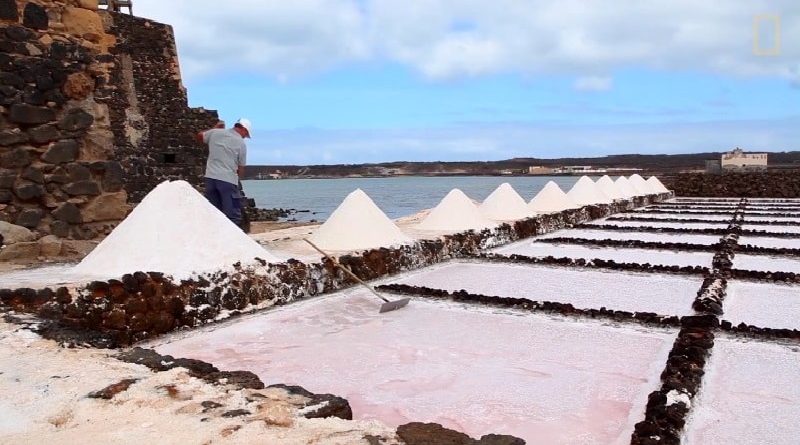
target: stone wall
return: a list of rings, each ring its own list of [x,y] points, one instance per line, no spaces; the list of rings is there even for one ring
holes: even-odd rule
[[[114,280],[93,282],[81,288],[37,289],[0,289],[0,309],[32,313],[78,332],[81,340],[95,345],[111,347],[125,345],[181,328],[189,328],[218,321],[238,314],[337,290],[354,285],[353,281],[330,262],[307,264],[291,260],[285,263],[246,267],[234,266],[230,270],[207,274],[196,279],[177,282],[157,272],[136,271]],[[433,240],[424,240],[396,249],[381,248],[341,257],[340,262],[348,267],[362,279],[370,280],[455,258],[474,255],[482,250],[536,235],[554,231],[586,221],[644,205],[669,195],[661,195],[610,205],[594,206],[531,218],[480,232],[465,232]]]
[[[62,238],[91,239],[108,233],[149,190],[164,179],[185,179],[197,184],[201,176],[205,147],[193,141],[193,133],[214,125],[218,118],[216,112],[188,108],[186,92],[181,83],[172,31],[170,27],[139,18],[97,10],[97,0],[0,0],[0,221],[29,229],[35,239],[51,234]]]
[[[663,182],[668,189],[673,190],[676,196],[721,197],[744,198],[800,198],[800,170],[789,170],[765,173],[725,173],[720,175],[704,174],[684,174],[662,177]]]

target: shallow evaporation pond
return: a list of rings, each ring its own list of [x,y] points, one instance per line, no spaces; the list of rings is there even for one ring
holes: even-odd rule
[[[687,422],[683,443],[688,445],[727,444],[747,445],[778,444],[792,445],[797,443],[800,431],[800,387],[797,383],[800,372],[800,347],[768,342],[735,339],[723,336],[716,339],[706,370],[701,390]]]
[[[675,219],[679,220],[688,219],[700,219],[712,221],[718,221],[727,223],[732,220],[732,215],[725,214],[723,215],[691,215],[674,213],[676,214],[646,213],[625,213],[623,214],[615,214],[614,217],[623,217],[627,220],[635,221],[642,218],[655,219]],[[613,221],[609,221],[610,224]]]
[[[710,245],[719,243],[721,236],[715,235],[690,234],[674,233],[663,233],[628,231],[598,230],[583,229],[569,229],[561,230],[537,237],[535,239],[544,239],[560,237],[571,238],[580,238],[596,240],[602,240],[606,239],[615,240],[634,240],[650,242],[675,243],[684,243]]]
[[[422,270],[395,281],[399,283],[455,291],[463,289],[471,293],[512,298],[527,298],[532,300],[571,303],[575,308],[588,309],[605,307],[609,309],[636,312],[651,312],[663,315],[687,315],[692,312],[691,305],[702,282],[701,277],[643,273],[637,273],[530,265],[460,262],[452,262]]]
[[[161,353],[210,361],[222,369],[247,369],[259,375],[266,384],[284,383],[301,385],[314,392],[337,394],[349,400],[357,419],[377,419],[394,426],[411,421],[436,422],[477,437],[490,433],[514,434],[532,443],[561,444],[628,444],[634,424],[642,418],[648,394],[659,386],[659,376],[675,336],[672,330],[607,325],[594,320],[586,321],[419,299],[415,299],[404,309],[380,315],[374,298],[361,289],[300,302],[239,320],[213,330],[194,332],[184,338],[155,347]]]
[[[728,285],[724,318],[736,326],[742,322],[750,325],[767,328],[786,329],[800,329],[800,286],[796,285],[762,283],[733,280]]]
[[[505,255],[520,255],[536,257],[542,257],[551,256],[559,258],[563,257],[574,258],[612,260],[616,262],[666,265],[711,267],[713,252],[693,252],[649,249],[623,248],[618,249],[614,248],[595,247],[567,244],[555,244],[536,242],[525,240],[495,249],[490,252]]]
[[[748,215],[745,220],[745,224],[774,221],[779,222],[791,222],[800,224],[800,217],[782,216],[754,216]]]
[[[601,225],[612,225],[622,227],[643,227],[666,228],[693,229],[723,229],[728,226],[728,222],[724,221],[707,223],[691,222],[676,222],[666,221],[662,222],[648,221],[627,221],[609,220],[601,219],[586,224],[590,226]]]
[[[761,225],[757,224],[745,223],[742,228],[745,230],[751,230],[764,231],[770,233],[789,233],[798,234],[798,237],[800,237],[800,225],[796,226],[772,225]]]
[[[733,268],[738,269],[759,271],[772,272],[790,272],[800,274],[800,258],[796,257],[782,256],[752,255],[748,254],[736,254],[733,260]]]
[[[739,237],[738,244],[741,245],[748,245],[748,244],[759,247],[772,248],[781,248],[800,249],[800,234],[795,238],[767,237],[761,236],[753,236],[748,235]]]

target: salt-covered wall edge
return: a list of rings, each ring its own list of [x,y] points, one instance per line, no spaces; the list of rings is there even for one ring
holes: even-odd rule
[[[353,286],[354,282],[328,261],[307,264],[293,259],[284,263],[249,266],[235,265],[231,269],[202,275],[195,279],[176,281],[158,272],[133,272],[118,279],[93,282],[80,288],[0,289],[0,308],[34,314],[60,328],[68,328],[77,334],[76,342],[105,347],[125,346],[179,329],[190,328],[219,321],[234,316]],[[471,231],[447,236],[434,240],[423,240],[396,248],[380,248],[343,256],[339,260],[364,280],[371,280],[457,258],[476,254],[482,249],[491,248],[533,236],[548,233],[587,221],[663,200],[672,195],[664,194],[637,198],[609,205],[587,206],[580,209],[538,216],[478,232]]]

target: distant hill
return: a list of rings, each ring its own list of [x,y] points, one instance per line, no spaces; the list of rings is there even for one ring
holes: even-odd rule
[[[604,168],[638,168],[650,172],[673,173],[689,170],[703,169],[707,160],[720,159],[721,151],[689,154],[660,154],[652,155],[626,154],[587,158],[555,158],[551,159],[529,158],[516,158],[498,161],[423,162],[392,162],[369,164],[305,165],[255,165],[246,167],[245,179],[265,179],[272,175],[280,174],[281,177],[307,177],[390,176],[429,175],[436,176],[467,175],[526,174],[529,166],[539,166],[552,167],[574,165],[583,165]],[[769,167],[800,167],[800,151],[769,153]]]

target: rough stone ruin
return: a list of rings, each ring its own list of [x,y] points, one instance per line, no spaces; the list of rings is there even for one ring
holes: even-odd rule
[[[205,147],[195,142],[192,136],[200,129],[212,127],[218,120],[217,112],[188,107],[187,93],[182,83],[172,27],[145,19],[98,9],[98,0],[0,0],[0,176],[0,221],[30,229],[29,245],[14,250],[19,254],[42,247],[35,242],[42,237],[84,240],[106,234],[157,184],[168,179],[183,179],[199,186],[205,160]]]

